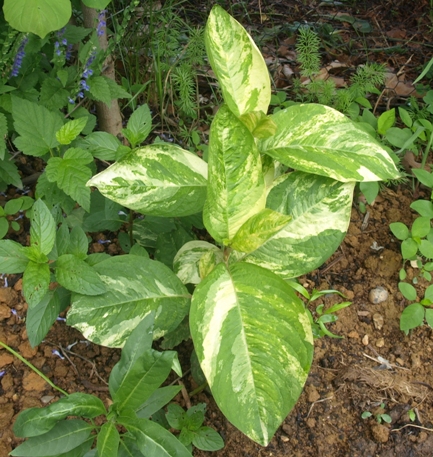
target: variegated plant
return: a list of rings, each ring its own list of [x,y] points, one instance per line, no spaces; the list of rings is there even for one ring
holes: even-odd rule
[[[310,369],[313,352],[313,338],[308,318],[302,303],[285,280],[304,274],[320,266],[340,245],[348,226],[355,182],[395,179],[399,174],[391,158],[381,145],[342,114],[329,107],[314,104],[294,105],[273,115],[267,115],[271,92],[268,71],[260,52],[244,28],[220,7],[216,5],[210,14],[205,35],[208,56],[226,102],[218,111],[211,126],[208,165],[197,156],[173,145],[157,144],[137,149],[90,180],[88,185],[97,187],[103,195],[147,216],[180,217],[203,211],[203,223],[215,242],[192,241],[185,244],[174,258],[174,270],[182,282],[196,285],[191,301],[190,329],[198,359],[217,403],[228,419],[244,433],[261,445],[266,445],[298,399]],[[159,335],[172,328],[187,312],[185,305],[185,290],[148,260],[149,276],[137,272],[144,263],[138,261],[134,290],[124,291],[124,314],[122,310],[122,264],[114,274],[100,266],[101,278],[111,290],[97,298],[75,295],[69,317],[69,322],[100,342],[120,345],[130,330],[152,309],[156,309]],[[113,320],[109,306],[104,306],[105,299],[112,300],[115,295],[118,306]]]

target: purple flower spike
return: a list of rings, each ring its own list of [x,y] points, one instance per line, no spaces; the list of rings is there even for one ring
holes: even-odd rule
[[[80,83],[80,84],[82,88],[83,89],[87,91],[91,90],[90,89],[90,88],[86,81],[85,80],[81,80]]]
[[[68,100],[70,104],[75,104],[75,100],[70,97],[68,97]]]

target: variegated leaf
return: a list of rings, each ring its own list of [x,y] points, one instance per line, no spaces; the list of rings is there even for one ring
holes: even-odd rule
[[[259,111],[260,112],[254,111],[255,112],[250,112],[243,115],[240,118],[255,138],[265,139],[275,134],[277,129],[276,125],[269,116],[266,116],[263,112]]]
[[[191,283],[192,284],[197,284],[201,281],[200,268],[200,261],[204,254],[210,251],[214,254],[219,264],[223,259],[223,255],[221,250],[216,246],[205,241],[196,240],[185,243],[177,253],[173,262],[173,269],[183,284]]]
[[[248,253],[254,251],[270,238],[277,233],[287,225],[291,218],[291,217],[267,208],[266,208],[246,221],[240,228],[236,234],[230,246],[235,250]]]
[[[263,446],[268,444],[276,430],[295,404],[301,392],[311,365],[313,350],[313,340],[310,323],[303,304],[286,282],[271,272],[251,264],[239,263],[230,267],[230,272],[222,262],[198,285],[193,295],[190,316],[190,329],[197,355],[216,402],[223,413],[235,426],[252,439]]]
[[[80,330],[87,339],[97,344],[112,347],[121,347],[132,331],[144,317],[152,311],[156,311],[154,330],[154,338],[158,338],[175,329],[188,312],[190,299],[189,293],[174,273],[167,267],[161,263],[144,257],[131,255],[124,255],[110,258],[97,264],[93,267],[107,287],[107,292],[98,296],[91,296],[76,294],[72,295],[72,304],[67,316],[67,324]]]
[[[93,177],[86,185],[95,186],[106,197],[132,210],[148,215],[167,217],[179,217],[194,214],[201,211],[206,197],[207,173],[207,164],[197,156],[174,145],[166,144],[154,144],[132,151],[102,172]]]
[[[260,111],[267,112],[271,97],[270,80],[266,64],[261,53],[252,39],[243,27],[225,11],[219,6],[214,6],[208,19],[205,31],[205,41],[207,54],[213,70],[218,80],[223,94],[224,100],[232,111],[238,116],[254,111]]]
[[[355,181],[375,181],[395,179],[400,176],[393,161],[381,144],[341,113],[332,108],[316,104],[293,105],[270,116],[277,126],[275,135],[259,142],[258,147],[261,152],[269,155],[287,166],[302,171],[332,178],[342,182]]]
[[[210,132],[208,164],[209,168],[208,194],[203,213],[203,220],[207,229],[216,241],[228,244],[242,224],[252,216],[265,208],[266,192],[260,156],[252,135],[244,124],[231,112],[227,106],[223,105],[219,110],[212,123]]]
[[[233,259],[246,261],[264,267],[285,278],[296,277],[311,271],[324,263],[335,251],[343,239],[349,225],[354,184],[353,182],[343,183],[325,177],[298,172],[294,172],[280,177],[268,196],[267,206],[273,210],[291,216],[291,221],[254,251],[245,255],[234,253]]]

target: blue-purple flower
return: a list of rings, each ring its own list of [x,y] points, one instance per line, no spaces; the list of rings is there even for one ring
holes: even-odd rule
[[[105,16],[106,10],[103,10],[99,13],[98,18],[98,22],[96,31],[98,36],[102,36],[103,35],[105,31],[106,23]]]
[[[17,53],[15,57],[14,62],[12,67],[11,76],[15,77],[18,76],[20,68],[21,68],[23,59],[25,56],[25,47],[28,41],[28,35],[24,36],[18,48]]]

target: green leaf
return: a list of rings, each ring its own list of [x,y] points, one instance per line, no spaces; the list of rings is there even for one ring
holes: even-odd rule
[[[49,32],[61,29],[66,25],[71,16],[71,4],[69,0],[33,0],[30,2],[27,0],[5,0],[3,8],[4,15],[6,20],[12,27],[21,32],[29,32],[34,33],[43,39]]]
[[[61,81],[55,78],[46,78],[43,82],[41,86],[40,104],[47,108],[47,109],[51,111],[55,111],[63,108],[68,102],[69,91],[65,90],[63,85]]]
[[[17,213],[21,208],[23,204],[23,200],[21,198],[18,198],[7,201],[3,209],[4,209],[4,213],[7,215],[12,215]]]
[[[267,207],[292,218],[281,230],[265,241],[255,250],[247,254],[234,253],[234,260],[241,260],[261,266],[270,270],[286,279],[296,277],[311,271],[323,264],[337,249],[344,237],[350,220],[354,183],[343,183],[319,176],[299,172],[283,175],[276,181],[268,196]]]
[[[410,238],[403,240],[403,241],[401,245],[401,250],[403,259],[413,259],[416,255],[418,251],[418,244],[411,238]]]
[[[116,157],[116,152],[121,145],[121,143],[118,138],[113,135],[106,132],[93,132],[82,141],[81,146],[86,149],[90,151],[94,157],[101,160],[110,161],[114,161]]]
[[[123,129],[122,132],[131,144],[133,148],[144,141],[150,133],[152,125],[152,119],[149,107],[147,104],[145,104],[136,109],[132,114],[129,119],[127,125],[127,129]]]
[[[406,126],[407,127],[411,128],[413,124],[413,121],[408,111],[401,107],[398,108],[398,109],[400,117],[403,122]]]
[[[185,417],[185,412],[183,408],[179,405],[175,403],[171,403],[173,404],[168,405],[167,409],[166,418],[170,426],[171,427],[177,430],[182,430],[186,426]]]
[[[120,439],[120,435],[116,428],[115,424],[111,422],[107,422],[103,424],[98,434],[97,443],[97,450],[99,456],[110,457],[117,457]]]
[[[33,246],[40,252],[48,256],[54,245],[56,234],[56,227],[54,219],[45,203],[39,199],[33,204],[32,211],[30,233],[30,238],[31,246]]]
[[[99,191],[95,190],[91,195],[90,210],[89,214],[85,214],[83,220],[83,230],[89,232],[95,232],[108,230],[115,232],[120,228],[123,222],[119,214],[123,207],[103,196]]]
[[[390,128],[395,124],[395,108],[393,108],[389,110],[382,113],[378,119],[378,133],[381,135],[385,135],[386,131]]]
[[[40,302],[33,307],[27,310],[26,321],[26,329],[30,344],[34,347],[40,344],[45,337],[61,311],[61,303],[57,289],[54,291],[50,291],[44,296]]]
[[[193,284],[198,284],[201,280],[199,265],[200,260],[205,253],[210,252],[214,253],[215,257],[215,264],[223,261],[223,253],[218,247],[205,241],[195,240],[184,244],[180,250],[177,253],[173,261],[173,270],[182,282],[184,284],[190,283]]]
[[[153,329],[155,316],[155,312],[152,311],[146,315],[131,333],[127,339],[122,351],[120,360],[113,368],[110,374],[109,383],[110,393],[112,398],[121,384],[123,379],[144,351],[148,351],[151,349],[153,338]]]
[[[102,294],[108,289],[97,273],[94,267],[90,267],[87,263],[72,254],[64,254],[57,259],[55,273],[57,282],[67,289],[74,292],[81,293],[92,296],[92,301],[94,296]]]
[[[430,188],[433,188],[433,173],[430,173],[426,170],[413,168],[413,172],[419,181],[423,184]]]
[[[8,133],[8,125],[6,116],[2,113],[0,113],[0,160],[4,160],[5,156],[6,148],[6,144],[4,140],[4,139]]]
[[[104,76],[91,76],[87,81],[90,90],[89,91],[92,99],[97,101],[104,102],[107,106],[111,107],[111,99],[112,101],[111,94],[109,84]]]
[[[261,111],[255,111],[244,114],[239,119],[247,126],[248,130],[252,133],[255,138],[265,139],[275,134],[277,127],[275,123],[267,116]]]
[[[362,192],[366,199],[368,204],[372,204],[378,195],[379,193],[379,186],[378,182],[374,181],[370,182],[361,182],[360,185],[360,191]]]
[[[416,300],[417,292],[416,294],[416,289],[410,284],[402,282],[398,282],[398,287],[403,296],[407,299],[413,301],[411,300]]]
[[[418,217],[413,223],[411,230],[411,233],[413,237],[417,237],[422,238],[426,237],[429,232],[430,232],[431,227],[430,218],[426,217]]]
[[[433,303],[433,283],[426,288],[424,295],[425,298],[429,300]]]
[[[136,410],[137,417],[142,418],[149,418],[158,411],[166,405],[179,393],[183,386],[175,386],[168,386],[162,387],[154,391],[150,397],[138,408]]]
[[[423,306],[418,303],[413,303],[405,308],[402,313],[400,319],[400,329],[406,333],[410,330],[417,327],[422,325],[423,323],[425,311]]]
[[[14,122],[14,128],[20,136],[14,140],[15,146],[26,154],[39,157],[43,156],[59,144],[56,138],[56,132],[62,127],[62,122],[58,115],[44,107],[32,102],[13,96],[12,99],[12,111]]]
[[[277,131],[275,135],[258,143],[260,152],[267,154],[287,166],[302,171],[329,177],[343,182],[354,181],[377,181],[397,178],[400,176],[391,157],[378,141],[374,140],[370,135],[341,113],[327,106],[315,104],[302,104],[291,106],[271,116],[277,127]]]
[[[113,399],[116,409],[120,414],[124,411],[130,409],[134,410],[139,408],[166,379],[170,373],[176,352],[172,351],[167,351],[160,353],[156,351],[148,350],[139,356],[135,362],[126,373],[113,395]]]
[[[174,145],[164,144],[154,144],[132,151],[120,160],[92,178],[86,185],[97,187],[104,196],[130,209],[148,215],[167,217],[176,217],[185,216],[196,213],[202,209],[206,195],[207,175],[207,164],[197,156]]]
[[[30,438],[12,451],[9,455],[23,457],[36,457],[55,456],[70,451],[81,444],[88,439],[93,428],[93,426],[81,420],[74,419],[59,422],[49,431],[44,434]]]
[[[9,228],[9,224],[8,220],[4,217],[0,217],[0,239],[2,239],[8,232]]]
[[[266,64],[261,53],[250,36],[240,24],[219,6],[214,6],[209,16],[205,30],[205,43],[208,58],[220,85],[225,102],[236,116],[255,111],[267,112],[271,97],[270,80]]]
[[[408,227],[404,224],[400,222],[390,223],[390,229],[391,231],[397,239],[402,240],[406,240],[410,235],[410,233]]]
[[[66,397],[61,398],[56,402],[44,408],[30,408],[23,411],[19,414],[14,424],[14,434],[19,437],[31,437],[41,435],[48,432],[55,426],[57,422],[64,419],[69,416],[80,416],[88,418],[94,418],[107,412],[101,400],[95,396],[83,393],[74,393]]]
[[[208,231],[217,242],[229,244],[242,224],[265,207],[266,191],[260,157],[252,135],[241,121],[231,112],[227,106],[223,105],[218,111],[212,123],[210,132],[208,165],[209,173],[208,194],[203,213],[203,221]]]
[[[18,169],[14,162],[7,160],[2,160],[0,163],[0,182],[2,181],[7,184],[11,184],[18,188],[22,189],[23,187],[20,174],[18,173]]]
[[[427,240],[421,240],[421,242],[419,246],[418,247],[421,254],[428,259],[433,259],[433,244],[431,241]]]
[[[425,318],[428,325],[432,328],[433,328],[433,309],[426,309],[425,312]]]
[[[135,437],[137,446],[143,454],[147,456],[170,457],[191,457],[191,453],[183,446],[175,436],[158,424],[147,419],[137,419],[133,420],[129,417],[119,416],[119,422]]]
[[[25,299],[30,309],[34,307],[42,300],[49,290],[50,278],[50,271],[48,263],[37,263],[30,261],[27,265],[23,275],[23,289],[22,291]]]
[[[83,0],[83,2],[86,6],[90,8],[94,8],[99,10],[103,10],[109,4],[111,0]]]
[[[58,157],[49,158],[46,169],[48,180],[52,182],[56,182],[59,188],[63,190],[66,194],[70,196],[88,212],[90,209],[90,189],[85,185],[92,174],[90,168],[86,165],[93,162],[93,157],[89,152],[78,148],[71,148],[67,150],[62,159]]]
[[[48,181],[46,170],[39,178],[36,187],[36,196],[39,198],[43,198],[47,205],[54,206],[59,205],[66,214],[70,214],[74,207],[76,203],[72,198],[67,195],[64,191],[60,189],[56,183]]]
[[[84,231],[81,227],[77,225],[71,230],[68,248],[68,253],[73,255],[80,259],[84,260],[87,256],[89,242],[86,235]]]
[[[411,208],[418,212],[421,216],[428,217],[428,218],[433,219],[433,204],[431,201],[423,200],[418,200],[411,203],[410,208]]]
[[[29,260],[26,254],[27,249],[20,244],[14,241],[10,240],[0,240],[0,268],[2,273],[10,274],[23,273],[29,262]]]
[[[224,446],[224,442],[221,436],[214,429],[205,426],[200,428],[195,434],[192,444],[197,448],[204,451],[216,451],[222,449]]]
[[[291,217],[266,208],[246,221],[238,230],[230,245],[235,250],[248,253],[256,250],[274,235],[281,231],[288,224],[291,219]]]
[[[57,141],[63,145],[67,145],[71,143],[82,131],[85,127],[87,122],[88,117],[80,117],[80,118],[72,120],[63,125],[56,134]]]
[[[190,298],[187,290],[173,272],[167,267],[159,262],[151,260],[141,256],[129,255],[112,257],[99,263],[93,267],[107,286],[107,293],[94,297],[76,294],[73,296],[71,309],[68,314],[67,324],[80,330],[87,339],[101,345],[112,347],[121,347],[132,331],[145,316],[152,310],[159,310],[155,321],[154,338],[159,338],[177,327],[188,312]]]
[[[125,89],[110,78],[105,78],[106,81],[108,85],[110,91],[111,99],[131,99],[132,95],[125,90]]]
[[[311,366],[313,351],[313,339],[310,322],[302,302],[295,294],[290,286],[272,272],[251,264],[239,263],[228,268],[221,263],[197,286],[193,295],[190,314],[190,326],[195,349],[202,368],[217,404],[229,421],[257,443],[266,446],[299,397]]]

